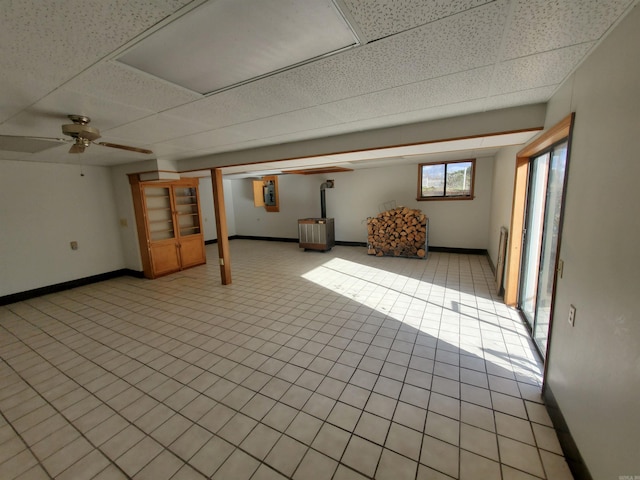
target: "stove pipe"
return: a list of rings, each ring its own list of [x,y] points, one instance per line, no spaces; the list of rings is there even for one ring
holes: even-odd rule
[[[330,188],[334,188],[334,180],[327,180],[320,186],[321,206],[321,218],[326,218],[326,208],[325,189]]]

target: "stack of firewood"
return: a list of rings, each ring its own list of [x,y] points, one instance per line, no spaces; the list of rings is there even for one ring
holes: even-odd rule
[[[425,248],[426,242],[426,228],[427,218],[420,210],[403,207],[400,207],[380,213],[375,217],[369,218],[367,222],[368,234],[368,254],[379,256],[396,256],[424,258],[426,254]]]

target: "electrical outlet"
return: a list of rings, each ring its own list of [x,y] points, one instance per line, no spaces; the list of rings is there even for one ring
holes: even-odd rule
[[[569,324],[573,327],[575,323],[576,308],[572,305],[570,305],[568,320]]]
[[[70,248],[73,250],[78,250],[78,242],[76,241],[71,241],[70,244]]]

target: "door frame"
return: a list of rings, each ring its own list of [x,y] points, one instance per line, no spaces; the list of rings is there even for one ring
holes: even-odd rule
[[[507,271],[505,281],[505,293],[504,300],[507,305],[517,307],[520,293],[523,249],[524,225],[527,206],[527,201],[530,161],[555,145],[563,141],[567,141],[566,166],[562,199],[563,205],[566,197],[566,185],[568,176],[571,147],[571,138],[575,117],[575,112],[572,113],[517,153],[516,158],[516,166],[511,223],[511,234],[508,250]],[[546,370],[551,341],[551,330],[553,325],[558,269],[559,253],[561,248],[562,228],[564,213],[564,208],[562,208],[557,244],[557,254],[554,267],[554,279],[549,320],[549,333],[547,339],[546,352],[539,352],[544,360],[545,368],[544,376],[546,379]],[[534,344],[538,350],[537,342],[533,341]]]
[[[571,143],[571,135],[575,117],[575,112],[566,117],[517,153],[512,207],[511,226],[511,232],[508,249],[508,259],[506,263],[505,293],[504,300],[506,305],[517,306],[520,281],[522,254],[522,246],[524,222],[525,217],[530,159],[535,157],[555,144],[563,140],[568,140],[567,160],[569,159]],[[558,239],[558,250],[560,247],[560,238]]]

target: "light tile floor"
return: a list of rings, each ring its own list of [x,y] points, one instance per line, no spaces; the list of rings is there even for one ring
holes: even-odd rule
[[[490,267],[485,257],[434,253],[426,260],[371,257],[360,247],[335,247],[330,253],[306,252],[293,243],[235,240],[231,242],[234,284],[221,286],[216,245],[206,247],[210,264],[152,281],[125,277],[0,307],[0,477],[4,479],[223,479],[227,480],[308,479],[328,480],[381,479],[572,479],[540,396],[541,366],[519,317],[496,297]]]

